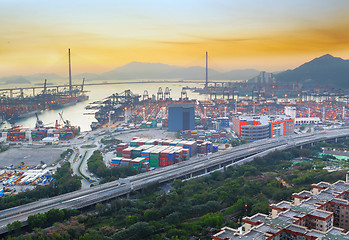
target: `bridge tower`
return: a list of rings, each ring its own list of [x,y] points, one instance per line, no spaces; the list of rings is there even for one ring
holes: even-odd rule
[[[208,53],[206,50],[206,73],[205,71],[206,75],[205,88],[206,90],[208,86]]]
[[[71,61],[70,52],[70,48],[68,49],[69,61],[69,92],[72,96],[72,84],[71,69]]]

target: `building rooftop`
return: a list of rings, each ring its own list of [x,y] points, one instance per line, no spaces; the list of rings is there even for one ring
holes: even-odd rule
[[[250,221],[256,223],[260,222],[261,223],[265,221],[265,220],[268,216],[264,214],[258,213],[254,215],[253,216],[244,218],[244,220]]]
[[[313,194],[309,191],[301,191],[303,192],[295,193],[293,195],[305,198],[306,197],[311,197]]]
[[[311,204],[317,207],[318,206],[320,206],[324,204],[326,202],[318,199],[313,198],[309,198],[309,199],[304,200],[304,203]]]
[[[280,202],[276,204],[273,204],[271,205],[279,208],[285,208],[290,209],[292,204],[292,203],[287,201],[284,201]]]
[[[280,215],[291,218],[300,218],[305,216],[306,214],[304,213],[292,210],[287,210],[289,211],[286,211],[280,214]]]
[[[334,214],[331,212],[325,211],[323,210],[319,210],[317,209],[315,210],[310,213],[309,214],[309,215],[319,217],[325,219],[331,216],[332,215]]]
[[[343,233],[343,230],[339,228],[334,227],[325,234],[325,238],[323,239],[334,240],[340,240],[349,239],[349,237],[348,233]]]
[[[316,198],[323,201],[328,201],[334,198],[335,196],[333,194],[325,192],[321,191],[323,192],[321,192],[318,194],[313,196]]]
[[[291,207],[291,209],[295,211],[304,213],[308,213],[312,211],[317,208],[317,207],[312,204],[311,204],[304,202],[300,203],[302,204],[296,205]]]
[[[344,191],[349,190],[349,184],[348,184],[343,181],[337,181],[336,183],[332,184],[330,188],[335,189],[342,191]]]
[[[260,122],[260,125],[269,125],[270,122],[275,122],[280,121],[289,120],[293,119],[289,116],[285,115],[260,115],[262,116],[256,115],[240,115],[235,117],[240,121],[246,121],[251,122],[251,126],[254,120]]]
[[[265,224],[264,224],[262,225],[261,225],[255,228],[255,230],[263,233],[272,233],[270,234],[276,233],[280,231],[280,228]]]
[[[294,221],[294,220],[288,217],[280,215],[279,214],[276,218],[272,218],[266,219],[265,223],[274,227],[283,228],[284,228],[289,225],[293,223]]]
[[[332,184],[325,182],[320,182],[316,184],[312,184],[312,186],[321,187],[321,188],[326,187],[332,186],[330,185]]]
[[[349,239],[349,229],[343,229],[333,225],[334,224],[334,212],[323,210],[323,205],[331,202],[340,204],[345,207],[349,212],[349,201],[339,198],[341,194],[348,190],[349,185],[343,181],[338,181],[332,185],[324,182],[312,185],[314,187],[322,187],[326,188],[318,194],[314,195],[307,191],[296,193],[293,195],[302,196],[309,196],[309,198],[302,201],[300,204],[296,205],[292,202],[283,201],[276,204],[272,204],[271,206],[287,210],[279,212],[277,216],[273,215],[269,216],[262,214],[256,214],[251,217],[245,217],[243,220],[261,224],[253,225],[249,232],[244,232],[240,233],[236,230],[232,229],[226,230],[224,227],[215,239],[229,239],[233,240],[242,239],[259,239],[264,240],[270,237],[274,239],[279,239],[299,236],[302,239],[313,239],[336,240]],[[327,231],[326,233],[320,225],[309,226],[307,222],[309,219],[307,217],[325,221],[331,221],[333,222],[324,229],[332,228]]]
[[[348,201],[343,199],[333,198],[335,199],[333,199],[329,202],[332,202],[342,204],[348,204]]]
[[[307,232],[307,229],[304,227],[296,225],[290,225],[285,228],[286,229],[287,229],[294,232],[301,233],[303,234]]]

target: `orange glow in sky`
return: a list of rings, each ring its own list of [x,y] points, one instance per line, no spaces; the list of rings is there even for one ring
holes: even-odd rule
[[[105,1],[82,1],[2,0],[0,10],[0,76],[40,73],[45,72],[67,75],[67,49],[71,48],[74,74],[87,72],[94,73],[104,72],[133,61],[146,62],[158,62],[172,65],[189,66],[205,66],[205,51],[209,52],[209,66],[219,71],[247,68],[270,71],[278,71],[296,67],[304,62],[328,53],[345,59],[349,59],[349,0],[339,0],[280,1],[272,0],[220,0],[216,1],[204,0],[189,0],[163,1],[159,0],[137,1]]]

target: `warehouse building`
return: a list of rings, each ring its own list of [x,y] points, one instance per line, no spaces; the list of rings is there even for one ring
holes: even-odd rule
[[[233,130],[241,140],[253,141],[268,138],[273,138],[273,137],[290,135],[294,133],[294,119],[288,116],[284,115],[277,115],[269,116],[271,115],[255,116],[251,116],[239,115],[241,116],[235,115],[232,119]]]
[[[168,109],[168,131],[177,132],[177,131],[186,130],[194,130],[195,109],[195,105],[193,104],[184,103],[182,104],[169,104]]]
[[[283,201],[269,206],[272,214],[268,215],[258,213],[250,217],[244,217],[242,220],[244,226],[241,230],[225,227],[219,232],[213,236],[214,240],[263,239],[271,240],[290,239],[307,240],[324,239],[328,240],[337,239],[349,239],[349,190],[348,173],[345,181],[340,180],[332,184],[325,182],[311,185],[312,191],[304,191],[292,194],[293,202]]]

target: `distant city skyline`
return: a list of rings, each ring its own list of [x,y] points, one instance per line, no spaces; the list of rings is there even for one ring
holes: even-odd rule
[[[209,67],[220,71],[251,68],[268,71],[278,71],[296,67],[305,62],[328,53],[349,60],[349,1],[341,0],[278,1],[274,0],[239,0],[235,1],[223,0],[213,1],[209,0],[167,1],[154,0],[142,1],[105,1],[82,1],[2,0],[0,4],[0,77],[14,75],[24,75],[47,72],[67,75],[67,51],[71,48],[74,74],[87,72],[94,73],[105,72],[133,61],[159,63],[183,66],[205,66],[205,51],[209,52]]]

